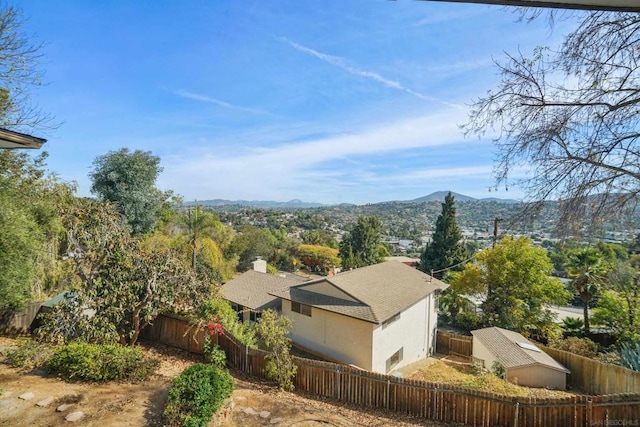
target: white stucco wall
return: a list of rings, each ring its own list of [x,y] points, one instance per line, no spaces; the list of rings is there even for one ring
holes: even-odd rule
[[[385,327],[381,325],[375,325],[373,331],[373,372],[387,373],[387,360],[402,347],[402,360],[390,369],[391,371],[429,356],[433,336],[435,336],[436,316],[433,295],[429,295],[402,312],[399,319]],[[426,325],[431,321],[431,327]]]
[[[366,370],[372,370],[372,330],[374,325],[371,323],[312,307],[311,317],[291,311],[291,301],[282,300],[282,314],[292,319],[292,329],[289,336],[295,343],[344,363],[355,365]]]

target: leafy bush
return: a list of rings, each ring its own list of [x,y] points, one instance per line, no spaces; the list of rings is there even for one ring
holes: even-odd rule
[[[100,381],[119,380],[138,381],[147,380],[158,368],[160,363],[157,359],[146,357],[140,349],[135,347],[127,347],[115,344],[100,345],[81,342],[77,342],[58,347],[46,365],[48,371],[69,380],[74,379],[90,381]]]
[[[203,427],[207,425],[211,418],[219,409],[226,398],[230,396],[233,390],[233,380],[228,371],[210,364],[196,364],[186,369],[177,377],[173,381],[169,391],[164,413],[168,426],[174,426]]]
[[[550,346],[556,349],[562,350],[585,357],[592,358],[596,356],[598,351],[598,344],[588,338],[569,337],[567,338],[553,342]]]
[[[492,365],[491,371],[493,375],[504,380],[505,378],[506,380],[506,372],[505,368],[499,361],[495,360]]]
[[[5,357],[6,362],[11,366],[29,369],[37,368],[46,364],[53,352],[52,348],[49,345],[43,344],[28,338],[18,339],[18,348],[7,350]]]
[[[203,346],[204,353],[207,360],[213,365],[223,370],[226,366],[226,354],[223,349],[216,344],[213,345],[207,340]]]

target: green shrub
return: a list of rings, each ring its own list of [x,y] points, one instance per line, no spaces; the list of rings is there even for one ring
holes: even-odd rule
[[[553,342],[550,346],[557,349],[566,351],[571,353],[590,358],[594,358],[598,352],[598,344],[587,338],[569,337],[567,338]]]
[[[505,368],[499,361],[495,360],[492,365],[491,371],[493,375],[504,380],[505,378],[506,380],[506,372]]]
[[[134,347],[127,347],[116,344],[99,345],[80,342],[76,342],[59,347],[53,354],[46,366],[48,371],[70,380],[74,379],[92,381],[126,380],[131,381],[141,381],[150,377],[159,368],[159,361],[153,358],[145,357],[141,349]]]
[[[623,344],[617,354],[620,360],[620,364],[624,367],[635,371],[640,372],[640,341],[636,342]]]
[[[226,398],[230,396],[233,390],[233,380],[228,371],[210,364],[196,364],[186,369],[177,377],[173,381],[167,397],[167,402],[163,413],[169,426],[182,426],[195,427],[206,426],[212,417],[219,409]]]
[[[53,352],[51,346],[37,342],[37,341],[27,338],[19,339],[17,348],[8,350],[5,356],[6,363],[13,367],[17,367],[31,369],[40,367],[46,364]]]

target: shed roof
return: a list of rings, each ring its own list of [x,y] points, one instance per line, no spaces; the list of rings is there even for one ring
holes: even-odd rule
[[[479,340],[500,362],[506,369],[536,365],[541,365],[567,373],[571,372],[519,333],[501,328],[497,327],[491,327],[482,329],[471,331],[474,340]],[[525,348],[532,346],[538,350]],[[525,344],[524,346],[517,344],[519,343]]]
[[[4,128],[0,128],[0,148],[7,148],[11,149],[18,148],[26,148],[39,149],[48,140],[36,137],[26,134],[9,130]]]
[[[334,276],[310,281],[283,290],[271,292],[272,294],[283,298],[374,323],[381,323],[399,313],[417,302],[436,290],[444,290],[448,285],[414,268],[397,261],[391,261],[339,273]],[[323,283],[328,284],[350,297],[352,300],[327,295],[306,289],[313,285]]]
[[[224,298],[232,302],[254,310],[269,308],[277,305],[278,299],[269,293],[281,289],[287,289],[291,286],[306,281],[306,279],[295,275],[287,275],[283,277],[265,273],[250,270],[231,280],[222,286],[222,293]]]

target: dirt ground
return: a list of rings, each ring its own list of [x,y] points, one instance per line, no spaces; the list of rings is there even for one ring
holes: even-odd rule
[[[199,361],[198,357],[183,351],[163,346],[154,345],[146,350],[162,360],[159,372],[152,380],[137,384],[119,383],[68,383],[39,371],[24,372],[0,363],[0,426],[56,426],[67,425],[90,426],[163,426],[162,411],[171,380],[188,366]],[[442,426],[446,425],[382,411],[368,410],[336,401],[322,400],[307,394],[282,392],[268,384],[252,381],[241,374],[232,372],[235,380],[235,389],[233,395],[211,422],[209,426],[294,426],[298,427],[327,426]],[[85,414],[80,420],[73,422],[66,421],[64,417],[79,410]],[[26,401],[19,397],[26,393],[32,393],[34,397]],[[62,412],[56,410],[61,404],[70,404]],[[2,345],[11,346],[11,341],[3,338]],[[42,407],[37,405],[48,399],[53,401]]]

